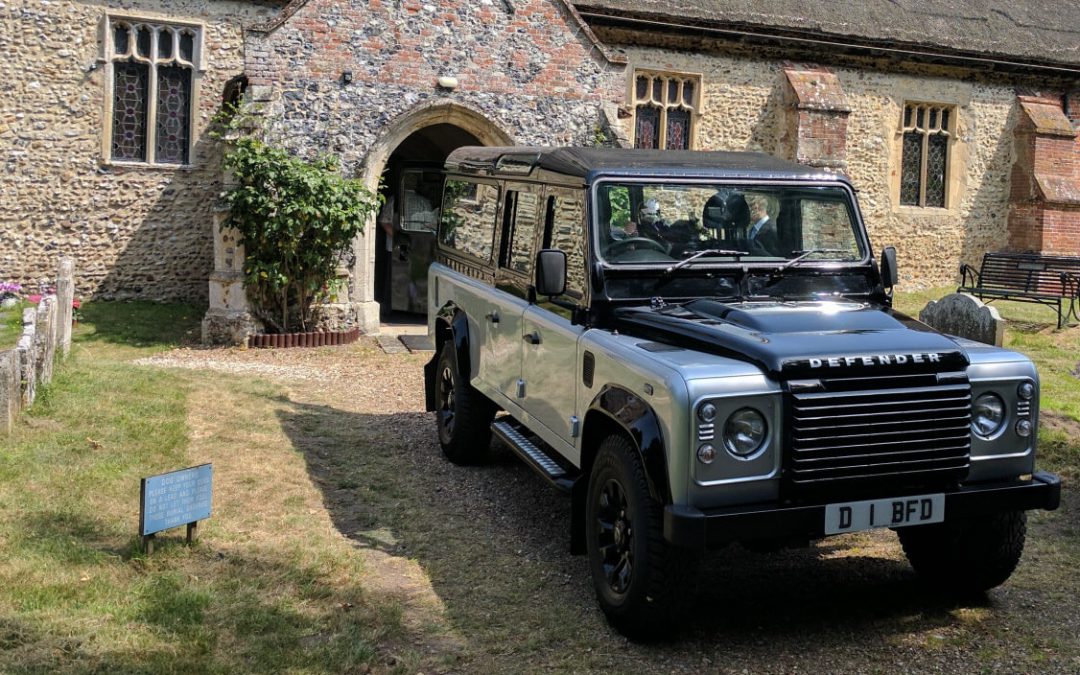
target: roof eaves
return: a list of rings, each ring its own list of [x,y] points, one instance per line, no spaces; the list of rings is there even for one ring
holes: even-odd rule
[[[681,35],[686,35],[688,31],[701,35],[732,38],[742,41],[781,44],[800,44],[805,47],[828,48],[906,57],[912,60],[975,67],[998,66],[1005,70],[1016,71],[1030,70],[1049,71],[1058,76],[1080,77],[1080,64],[1055,61],[1037,61],[1004,54],[968,51],[908,42],[876,40],[843,34],[775,27],[765,30],[763,26],[740,22],[678,17],[667,14],[644,12],[615,12],[606,8],[577,3],[578,10],[583,19],[591,24],[631,27]]]

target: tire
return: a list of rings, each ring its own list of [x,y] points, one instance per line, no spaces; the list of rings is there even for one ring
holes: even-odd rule
[[[586,543],[591,574],[599,604],[611,625],[628,637],[637,640],[650,640],[669,636],[678,626],[691,590],[690,586],[699,556],[697,552],[674,548],[664,540],[662,530],[662,505],[651,496],[643,467],[636,451],[624,436],[608,436],[601,444],[589,480],[586,507]]]
[[[452,462],[459,465],[479,464],[487,458],[491,434],[490,426],[495,414],[495,408],[488,399],[469,384],[467,375],[460,372],[455,346],[452,341],[447,341],[441,349],[436,369],[435,382],[436,423],[440,445],[446,457]]]
[[[961,519],[941,524],[901,528],[897,532],[907,558],[917,573],[933,585],[953,593],[962,594],[980,593],[1000,585],[1009,578],[1017,566],[1022,554],[1026,533],[1026,514],[1022,512],[1007,512],[988,516]]]

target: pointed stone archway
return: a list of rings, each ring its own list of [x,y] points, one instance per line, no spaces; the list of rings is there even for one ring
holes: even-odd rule
[[[474,141],[482,145],[505,146],[515,144],[511,136],[481,113],[458,103],[446,100],[437,100],[419,106],[394,120],[383,132],[369,150],[364,161],[358,168],[357,175],[370,190],[378,191],[382,177],[396,151],[407,141],[415,139],[427,129],[433,134],[443,134],[445,142],[433,144],[438,146],[436,161],[441,162],[447,153],[455,147]],[[376,256],[377,228],[373,217],[354,245],[355,262],[350,272],[354,297],[352,312],[361,329],[368,333],[379,330],[380,306],[376,299]]]
[[[420,105],[391,122],[369,149],[356,174],[372,192],[379,191],[381,176],[393,154],[407,139],[426,129],[436,133],[442,128],[453,132],[438,145],[442,150],[441,161],[454,145],[477,142],[484,145],[513,145],[513,138],[478,111],[450,100],[437,100]],[[209,308],[203,320],[202,331],[203,342],[209,344],[243,344],[248,335],[259,329],[259,323],[250,312],[243,284],[243,248],[239,245],[236,232],[224,226],[226,213],[220,213],[214,220],[214,270],[209,279]],[[362,235],[353,243],[354,262],[351,268],[342,271],[343,276],[351,277],[349,298],[343,302],[322,306],[325,324],[333,327],[358,326],[366,333],[378,332],[380,322],[380,308],[375,299],[376,224],[372,215]]]

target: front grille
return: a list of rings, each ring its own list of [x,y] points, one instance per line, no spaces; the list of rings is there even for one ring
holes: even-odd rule
[[[789,383],[789,452],[786,464],[788,483],[796,492],[828,487],[845,488],[867,487],[885,481],[902,486],[935,485],[962,479],[970,465],[971,392],[969,383],[962,374],[924,375],[854,378]]]

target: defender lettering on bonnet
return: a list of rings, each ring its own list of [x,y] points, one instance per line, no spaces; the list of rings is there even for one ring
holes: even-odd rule
[[[869,367],[880,366],[931,363],[941,363],[941,353],[913,353],[911,354],[888,354],[819,358],[809,358],[809,368],[817,368],[830,367],[834,368],[858,366],[865,366]]]

